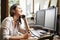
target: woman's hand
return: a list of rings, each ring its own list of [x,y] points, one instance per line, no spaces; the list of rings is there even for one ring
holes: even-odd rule
[[[30,35],[29,33],[25,33],[24,35],[23,33],[23,39],[27,39],[31,36]]]

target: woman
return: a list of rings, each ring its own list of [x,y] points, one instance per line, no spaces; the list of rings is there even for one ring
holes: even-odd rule
[[[22,17],[21,15],[24,15],[22,14],[22,11],[20,7],[18,4],[15,4],[11,6],[11,8],[10,8],[10,14],[11,16],[10,17],[7,17],[3,20],[3,22],[2,22],[2,28],[3,28],[3,38],[4,40],[20,40],[20,39],[27,39],[29,37],[29,33],[27,32],[28,30],[26,31],[25,30],[28,29],[28,27],[26,27],[26,29],[23,30],[20,28],[20,24],[21,24],[21,18],[20,17]],[[27,26],[26,19],[25,18],[22,18],[24,20],[26,26]],[[21,32],[23,32],[21,33]],[[20,19],[19,18],[20,18]],[[23,33],[23,34],[22,34]]]

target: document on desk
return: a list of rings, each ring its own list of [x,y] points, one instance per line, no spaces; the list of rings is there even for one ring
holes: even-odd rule
[[[32,32],[30,32],[32,36],[36,37],[40,37],[41,35],[45,35],[43,34],[47,32],[43,30],[29,30]]]
[[[31,32],[31,36],[36,37],[41,37],[39,36],[44,34],[40,33],[40,31],[35,30],[31,30],[30,34]]]
[[[37,32],[41,33],[46,34],[47,32],[43,30],[37,30]]]

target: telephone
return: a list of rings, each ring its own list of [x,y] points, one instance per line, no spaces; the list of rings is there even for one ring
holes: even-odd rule
[[[23,19],[26,27],[26,29],[28,29],[28,26],[27,21],[25,17],[25,15],[20,15],[22,16],[19,16],[18,20],[21,24],[22,22],[21,21],[21,17]],[[28,31],[29,30],[27,30],[27,31]]]
[[[25,15],[21,15],[22,16],[19,16],[18,20],[21,24],[21,18],[25,18]]]
[[[25,15],[22,15],[19,17],[24,18],[25,18]]]

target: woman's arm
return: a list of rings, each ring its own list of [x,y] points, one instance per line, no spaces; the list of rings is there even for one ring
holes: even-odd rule
[[[21,36],[12,36],[8,39],[11,40],[19,40],[23,37]]]
[[[23,18],[25,25],[26,31],[29,32],[30,27],[29,26],[26,18]]]
[[[20,23],[18,23],[19,25],[18,30],[19,28],[19,32],[24,33],[29,32],[30,27],[29,26],[27,22],[27,19],[26,18],[22,18],[23,22],[24,20],[24,24],[25,28],[24,26],[25,29],[21,29],[20,27]]]
[[[24,39],[28,39],[28,33],[25,34],[21,36],[12,36],[8,39],[13,40],[17,40]]]

